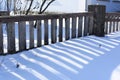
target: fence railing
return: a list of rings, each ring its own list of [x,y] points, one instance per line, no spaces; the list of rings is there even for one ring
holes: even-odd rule
[[[46,45],[58,42],[60,42],[74,38],[77,38],[82,36],[86,36],[92,33],[93,21],[93,14],[91,13],[70,13],[68,14],[60,14],[42,15],[38,15],[20,16],[0,16],[0,54],[4,54],[11,53],[9,54],[13,53],[36,47],[39,47],[43,45]],[[36,27],[36,29],[34,25],[37,24]]]
[[[71,39],[89,35],[94,35],[102,37],[106,34],[112,33],[113,32],[120,31],[120,13],[105,13],[105,6],[101,5],[90,5],[88,9],[89,11],[90,12],[82,13],[73,13],[59,14],[37,15],[19,16],[0,16],[0,55],[3,54],[9,54],[25,50],[33,48],[42,46],[43,45],[54,44],[52,43],[60,42]]]
[[[105,23],[105,32],[106,34],[118,31],[120,31],[120,13],[106,13],[105,20],[106,18]]]

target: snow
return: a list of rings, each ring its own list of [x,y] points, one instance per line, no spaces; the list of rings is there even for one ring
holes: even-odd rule
[[[52,44],[44,46],[34,49],[17,53],[18,54],[4,56],[0,56],[0,80],[120,80],[120,53],[119,55],[120,47],[120,32],[115,32],[117,33],[113,33],[104,37],[89,36],[85,37],[78,38],[70,40],[63,42],[59,42],[55,44]]]
[[[112,73],[111,80],[120,80],[120,76],[119,78],[120,74],[120,65],[118,65],[113,71]]]

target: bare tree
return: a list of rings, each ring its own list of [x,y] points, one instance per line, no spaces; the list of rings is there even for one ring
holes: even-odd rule
[[[29,15],[30,12],[32,12],[32,10],[37,9],[37,14],[41,14],[44,13],[45,11],[49,7],[51,3],[53,3],[55,0],[36,0],[37,2],[36,6],[35,4],[33,4],[35,2],[35,0],[6,0],[6,3],[7,3],[7,11],[9,11],[10,12],[10,8],[11,8],[12,1],[14,5],[14,7],[13,7],[14,9],[13,10],[14,10],[14,15],[15,13],[19,13],[21,15],[21,14],[24,14],[24,15]],[[35,26],[36,26],[36,23],[35,23]],[[36,21],[37,22],[37,21]]]
[[[44,11],[45,13],[45,11],[50,5],[50,4],[54,2],[55,0],[4,0],[0,0],[1,5],[3,1],[4,3],[5,1],[6,6],[5,7],[8,12],[12,11],[11,10],[15,13],[19,13],[20,11],[20,14],[24,14],[27,15],[31,12],[36,9],[36,11],[38,14],[42,14]],[[32,4],[35,3],[35,2],[36,1],[36,3],[36,4]]]
[[[29,13],[36,9],[38,13],[38,14],[42,14],[43,12],[45,12],[46,9],[50,6],[51,3],[54,2],[55,0],[25,0],[25,2],[23,0],[16,0],[16,2],[15,5],[17,8],[15,9],[15,11],[23,11],[25,15],[28,15]],[[35,1],[37,1],[36,4],[34,4],[35,3]],[[24,4],[22,2],[24,2]],[[26,3],[25,3],[26,2]],[[24,5],[24,6],[23,6]],[[23,8],[24,7],[24,8]]]

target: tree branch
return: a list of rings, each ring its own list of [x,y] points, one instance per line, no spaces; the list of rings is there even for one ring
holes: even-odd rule
[[[27,10],[25,15],[29,15],[28,14],[30,10],[34,0],[31,0],[31,2],[29,8]]]
[[[54,1],[56,0],[51,0],[43,10],[39,13],[37,14],[40,14],[44,12],[49,6],[53,1]]]
[[[46,0],[44,0],[42,3],[39,11],[38,14],[40,14],[44,5],[46,2]]]

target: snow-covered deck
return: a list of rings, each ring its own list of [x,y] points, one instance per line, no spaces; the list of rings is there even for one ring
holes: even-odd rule
[[[89,36],[76,39],[69,40],[67,41],[54,44],[52,44],[38,48],[26,51],[21,52],[17,54],[4,56],[0,56],[0,80],[120,80],[120,77],[116,75],[120,75],[120,66],[119,68],[120,60],[120,53],[119,55],[120,49],[120,33],[118,32],[110,35],[108,35],[104,37]]]

